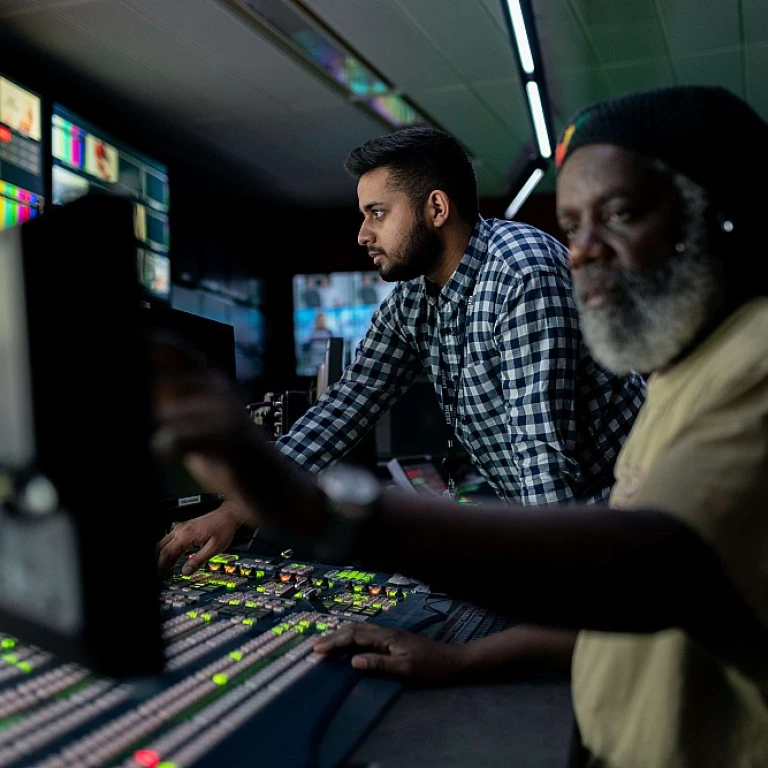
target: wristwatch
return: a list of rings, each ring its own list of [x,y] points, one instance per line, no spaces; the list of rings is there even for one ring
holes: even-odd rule
[[[376,511],[382,494],[382,486],[376,477],[365,468],[343,463],[338,463],[323,472],[318,479],[318,485],[325,498],[327,521],[323,532],[313,545],[317,561],[340,564],[345,563],[353,556],[355,541],[363,526]]]

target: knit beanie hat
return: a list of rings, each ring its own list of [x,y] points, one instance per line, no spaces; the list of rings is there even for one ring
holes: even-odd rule
[[[744,207],[754,212],[761,197],[749,191],[748,178],[767,170],[768,125],[747,103],[724,88],[704,86],[678,86],[631,93],[595,103],[576,114],[566,127],[556,149],[555,160],[558,171],[575,149],[588,144],[603,143],[617,145],[649,158],[659,160],[675,171],[680,172],[704,188],[715,206],[730,219],[738,218]]]

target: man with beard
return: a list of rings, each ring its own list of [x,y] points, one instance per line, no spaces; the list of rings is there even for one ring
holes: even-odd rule
[[[432,127],[415,125],[367,142],[349,154],[344,167],[358,182],[358,202],[363,221],[357,236],[384,280],[398,283],[377,311],[349,369],[277,443],[280,451],[308,470],[318,473],[348,452],[423,372],[433,385],[447,425],[449,464],[460,443],[475,467],[502,500],[529,506],[575,501],[605,502],[613,482],[613,464],[644,398],[644,382],[637,372],[610,373],[595,363],[582,342],[564,247],[554,238],[528,225],[480,217],[476,177],[470,157],[456,139]],[[229,501],[213,513],[177,526],[161,543],[160,566],[170,566],[193,544],[201,548],[184,566],[190,573],[230,543],[243,518]]]
[[[630,94],[591,105],[570,122],[557,149],[559,221],[568,236],[575,289],[586,340],[596,358],[619,372],[633,367],[651,371],[647,399],[616,464],[616,482],[608,507],[504,508],[494,505],[471,509],[367,490],[362,476],[342,490],[333,483],[342,468],[331,468],[316,484],[270,449],[243,415],[236,400],[221,396],[214,381],[200,397],[165,409],[159,443],[169,455],[186,455],[196,477],[210,488],[222,488],[251,512],[251,522],[304,534],[335,550],[341,563],[354,554],[363,567],[408,573],[447,593],[525,617],[531,624],[460,647],[445,646],[412,634],[356,623],[318,641],[317,653],[357,647],[352,666],[430,682],[486,678],[572,660],[572,693],[577,724],[573,766],[701,766],[755,768],[768,765],[768,366],[768,286],[756,261],[764,247],[762,198],[749,192],[748,177],[766,170],[761,151],[768,139],[768,126],[747,104],[722,88],[686,86]],[[241,468],[257,466],[270,481],[269,496],[252,472]]]

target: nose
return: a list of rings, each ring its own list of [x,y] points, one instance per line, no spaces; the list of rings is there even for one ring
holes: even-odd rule
[[[373,243],[374,237],[371,229],[368,225],[367,220],[364,220],[361,226],[359,231],[357,240],[359,245],[363,246],[367,246]]]
[[[606,252],[606,246],[598,231],[597,227],[590,223],[583,223],[569,241],[569,261],[571,269],[577,269],[589,262],[605,258]]]

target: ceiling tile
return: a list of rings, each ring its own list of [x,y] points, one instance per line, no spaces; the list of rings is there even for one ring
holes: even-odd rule
[[[3,0],[0,3],[0,18],[16,16],[25,13],[34,13],[39,11],[41,7],[38,0]]]
[[[552,105],[552,116],[557,133],[564,128],[566,122],[573,114],[589,104],[606,96],[609,91],[609,87],[605,72],[601,69],[595,69],[590,71],[576,72],[565,70],[552,72],[548,78],[550,101]]]
[[[700,0],[660,0],[660,13],[672,56],[687,56],[739,45],[741,41],[740,36],[739,3],[707,3]]]
[[[136,12],[156,26],[160,27],[221,67],[226,68],[226,80],[234,79],[258,89],[266,96],[288,108],[298,106],[323,107],[339,101],[340,95],[318,75],[307,76],[307,69],[270,41],[260,32],[222,2],[207,0],[185,0],[184,13],[179,13],[178,0],[125,0]],[[149,49],[146,55],[153,55]]]
[[[454,85],[456,78],[454,70],[430,40],[425,40],[423,36],[404,13],[400,5],[390,2],[363,3],[346,0],[305,0],[306,5],[329,25],[345,41],[407,95],[412,87],[433,88]]]
[[[764,119],[768,121],[768,79],[765,74],[768,70],[768,45],[747,46],[746,53],[747,85],[750,104],[759,112]]]
[[[501,77],[517,74],[517,66],[509,35],[495,23],[479,0],[464,0],[454,5],[450,12],[451,24],[435,24],[435,20],[445,13],[445,0],[421,0],[415,3],[408,0],[397,0],[405,16],[425,39],[429,39],[455,73],[456,80],[470,81],[487,78],[489,73],[496,73]]]
[[[667,53],[660,20],[655,11],[653,0],[636,0],[620,2],[613,0],[570,0],[574,11],[583,24],[590,39],[602,63],[606,64],[660,57]]]
[[[539,38],[544,67],[547,74],[553,71],[576,71],[591,70],[597,67],[599,63],[594,47],[584,33],[583,29],[571,6],[567,0],[539,0],[533,3],[537,33]]]
[[[609,95],[616,95],[627,92],[661,86],[674,85],[675,81],[674,73],[668,58],[661,58],[651,61],[633,62],[628,64],[604,68],[610,91]]]
[[[489,15],[497,26],[506,33],[507,27],[505,12],[502,6],[506,4],[504,0],[480,0],[482,6],[484,6]]]
[[[14,16],[26,13],[35,13],[43,10],[47,10],[74,5],[79,5],[89,3],[99,2],[102,0],[0,0],[0,18]]]
[[[741,0],[741,4],[744,22],[744,42],[748,44],[764,42],[768,42],[768,4],[763,0]]]
[[[742,53],[738,50],[731,50],[680,58],[674,60],[675,69],[678,75],[678,80],[681,84],[721,86],[727,88],[738,95],[744,98],[744,75],[742,63]]]
[[[520,79],[516,77],[484,82],[476,82],[472,84],[471,89],[492,115],[496,116],[498,122],[512,133],[522,142],[528,141],[530,133],[527,103],[523,95]]]

